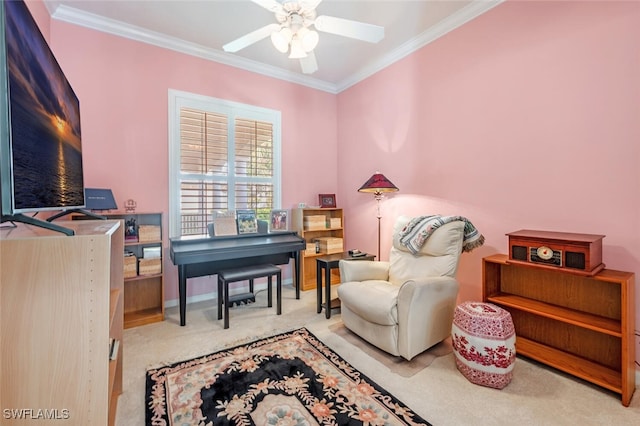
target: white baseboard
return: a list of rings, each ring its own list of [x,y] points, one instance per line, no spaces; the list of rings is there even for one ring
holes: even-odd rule
[[[210,292],[212,293],[207,293],[195,296],[187,297],[187,304],[203,301],[210,300],[216,300],[216,292]],[[174,307],[179,305],[179,299],[173,299],[169,300],[165,300],[165,308]]]
[[[187,297],[187,304],[217,299],[217,291]],[[179,306],[179,299],[172,299],[170,300],[165,300],[165,308]],[[262,283],[255,283],[254,287],[254,291],[266,290],[267,286],[266,282]],[[233,295],[245,292],[242,288],[230,288],[230,295]],[[282,285],[293,285],[293,278],[283,279]],[[275,290],[275,279],[274,281],[274,292]]]

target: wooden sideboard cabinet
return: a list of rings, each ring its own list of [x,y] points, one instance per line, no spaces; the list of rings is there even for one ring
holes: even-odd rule
[[[53,231],[19,223],[16,228],[4,227],[0,230],[0,326],[1,334],[0,389],[3,425],[22,424],[114,425],[118,396],[122,393],[123,269],[124,234],[121,222],[113,220],[87,220],[83,221],[61,221],[55,223],[75,231],[75,235],[69,236]]]
[[[292,229],[305,239],[308,248],[302,252],[300,263],[301,286],[301,290],[305,290],[316,289],[316,259],[321,256],[325,256],[328,253],[316,253],[315,248],[315,240],[319,238],[326,238],[339,239],[342,243],[340,252],[344,251],[344,220],[343,209],[339,208],[295,208],[292,212]],[[309,223],[308,218],[320,218],[321,215],[324,218],[322,222],[324,227],[314,226],[305,226]],[[332,283],[338,283],[340,280],[339,273],[335,269],[332,273]]]
[[[510,312],[515,325],[517,354],[525,356],[620,394],[623,405],[628,407],[635,389],[634,308],[635,299],[634,292],[635,274],[628,272],[604,269],[592,276],[530,265],[510,263],[507,255],[500,254],[483,258],[483,300],[498,305]]]

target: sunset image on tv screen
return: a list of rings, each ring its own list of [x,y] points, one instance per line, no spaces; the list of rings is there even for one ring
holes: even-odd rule
[[[33,210],[51,208],[82,207],[84,203],[79,101],[25,5],[23,2],[5,2],[7,55],[9,83],[11,143],[13,156],[14,206],[15,210]]]

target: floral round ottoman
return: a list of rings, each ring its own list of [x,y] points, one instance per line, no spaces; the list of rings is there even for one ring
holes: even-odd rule
[[[477,302],[464,302],[457,306],[454,313],[454,319],[452,327],[452,342],[457,368],[468,380],[476,384],[501,389],[510,383],[516,355],[515,341],[516,337],[513,322],[509,312],[493,304]]]

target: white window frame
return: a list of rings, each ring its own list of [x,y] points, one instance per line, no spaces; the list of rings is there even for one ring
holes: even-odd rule
[[[181,91],[169,89],[168,94],[168,142],[169,176],[169,234],[171,238],[180,236],[181,231],[180,198],[180,111],[183,107],[227,115],[232,124],[236,116],[243,118],[269,122],[273,124],[273,176],[271,180],[273,184],[273,209],[281,209],[281,112],[276,110]],[[233,126],[230,125],[228,141],[229,145],[228,164],[233,164],[234,147]],[[234,191],[235,185],[234,175],[228,175],[229,190],[230,194]],[[231,200],[235,195],[230,195]]]

